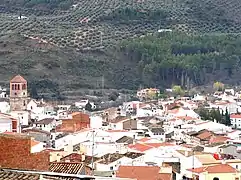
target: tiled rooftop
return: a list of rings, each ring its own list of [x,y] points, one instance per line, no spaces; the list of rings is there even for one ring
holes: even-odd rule
[[[120,166],[118,170],[116,175],[117,177],[126,178],[134,178],[137,180],[170,180],[172,179],[172,175],[171,174],[163,173],[159,173],[160,169],[159,167],[155,166]]]
[[[39,176],[41,175],[35,174],[20,173],[14,172],[10,172],[0,171],[0,180],[26,180],[24,179],[29,180],[39,180]]]
[[[102,160],[97,163],[106,164],[108,164],[114,162],[119,159],[125,156],[123,154],[115,153],[111,154],[109,153],[101,157]]]
[[[78,174],[82,171],[84,166],[83,165],[82,163],[73,163],[67,162],[69,163],[65,162],[53,162],[55,163],[51,163],[49,169],[52,172],[61,173],[74,174]]]
[[[209,174],[213,173],[217,174],[215,173],[236,173],[237,171],[236,169],[227,164],[218,164],[218,165],[203,167],[196,168],[192,169],[189,169],[187,170],[198,174],[205,172],[208,172]]]

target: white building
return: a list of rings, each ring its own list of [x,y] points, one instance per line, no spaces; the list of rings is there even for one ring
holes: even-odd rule
[[[47,118],[51,118],[55,117],[54,107],[46,103],[42,100],[41,101],[37,101],[33,99],[27,104],[27,110],[31,112],[31,119],[33,119],[37,120]]]
[[[0,98],[7,98],[8,97],[6,92],[7,92],[6,88],[2,88],[0,85]]]
[[[54,128],[57,126],[56,121],[55,119],[51,118],[46,118],[44,119],[43,119],[39,121],[37,121],[33,123],[33,127],[35,128],[49,132]]]
[[[19,120],[20,124],[23,125],[29,125],[30,119],[30,113],[27,111],[11,111],[10,115],[11,113],[11,117],[12,116],[18,120]]]
[[[96,109],[96,105],[92,102],[91,103],[88,99],[85,99],[81,100],[77,102],[75,102],[75,106],[81,109],[84,109],[87,104],[90,103],[92,108],[92,109]]]
[[[237,128],[241,128],[241,114],[231,114],[230,116],[232,127]]]

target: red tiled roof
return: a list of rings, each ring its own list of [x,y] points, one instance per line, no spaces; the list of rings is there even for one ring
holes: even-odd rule
[[[147,137],[145,137],[138,140],[140,142],[145,142],[151,139]]]
[[[162,142],[164,143],[145,143],[145,145],[151,146],[157,148],[163,146],[176,146],[174,144],[166,142]]]
[[[219,136],[215,136],[217,137],[212,137],[209,141],[209,143],[218,143],[225,142],[229,139],[231,139],[229,137]]]
[[[81,155],[77,153],[72,153],[62,158],[61,159],[62,162],[65,162],[69,160],[71,162],[81,162],[82,158],[82,155]]]
[[[179,116],[176,118],[183,120],[189,121],[190,120],[197,120],[197,118],[195,118],[188,116]]]
[[[241,120],[241,114],[238,114],[234,113],[236,114],[232,114],[231,113],[230,118],[240,118]]]
[[[69,163],[65,162],[53,162],[55,163],[51,163],[49,167],[49,171],[59,173],[76,174],[80,174],[84,167],[83,163],[75,163],[67,162]]]
[[[207,131],[206,131],[202,133],[197,136],[197,138],[198,138],[202,140],[207,140],[211,138],[212,135],[213,134]]]
[[[15,76],[10,82],[13,83],[27,83],[27,81],[20,75]]]
[[[153,146],[149,146],[144,144],[136,143],[138,144],[132,144],[128,146],[130,148],[134,150],[136,150],[140,152],[143,152],[153,148]]]
[[[189,171],[200,174],[201,173],[205,172],[212,173],[236,173],[237,171],[236,169],[227,164],[218,164],[218,165],[203,167],[196,168],[192,169],[186,169]]]
[[[111,120],[111,124],[112,123],[114,124],[119,123],[123,121],[130,120],[130,118],[128,117],[123,116],[120,116],[116,117],[116,118]]]
[[[120,166],[116,174],[116,177],[125,178],[132,178],[138,180],[170,180],[172,179],[172,175],[171,174],[163,173],[164,174],[159,173],[160,169],[159,167],[155,166]]]
[[[35,140],[31,140],[31,147],[35,146],[36,145],[40,144],[40,142]]]

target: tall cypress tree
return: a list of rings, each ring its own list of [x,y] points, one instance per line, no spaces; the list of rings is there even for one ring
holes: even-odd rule
[[[227,108],[226,107],[225,118],[225,125],[230,126],[231,124],[230,114],[229,113]]]

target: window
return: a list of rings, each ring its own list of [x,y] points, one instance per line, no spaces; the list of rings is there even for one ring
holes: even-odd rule
[[[214,178],[212,179],[214,180],[218,180],[220,179],[216,177]]]
[[[23,106],[26,106],[26,102],[24,100],[23,102]]]
[[[15,90],[15,87],[13,83],[12,86],[12,90]]]
[[[20,90],[20,85],[18,83],[17,88],[17,90]]]
[[[113,166],[112,167],[111,165],[110,170],[113,170]]]
[[[236,165],[236,169],[238,169],[238,165]]]
[[[22,86],[22,90],[25,90],[26,88],[26,84],[23,84]]]
[[[14,84],[14,90],[17,90],[17,84]]]

